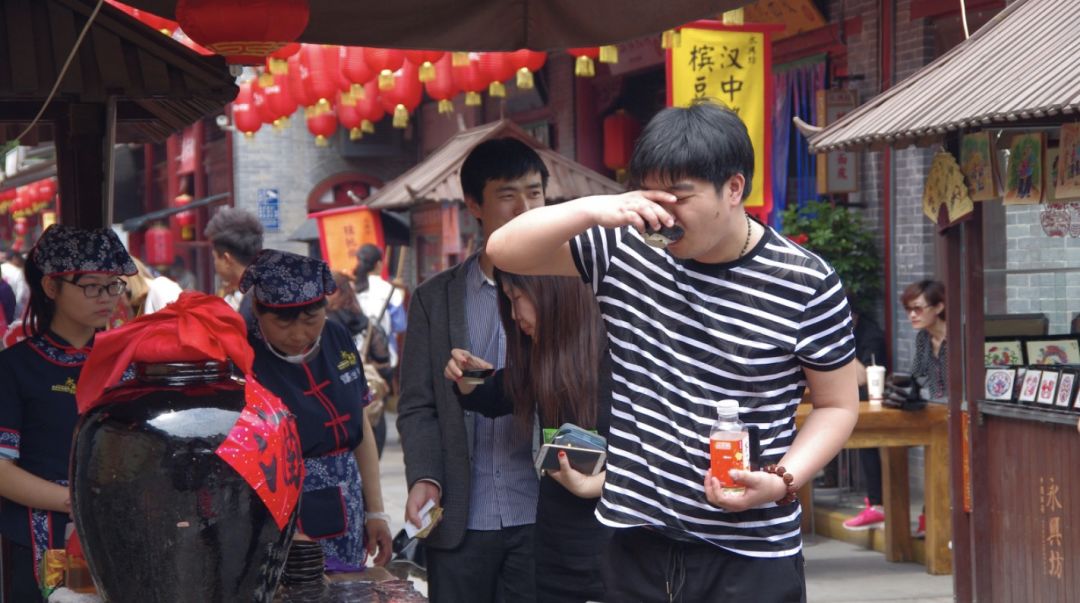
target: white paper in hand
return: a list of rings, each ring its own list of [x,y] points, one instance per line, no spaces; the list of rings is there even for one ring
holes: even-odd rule
[[[420,510],[419,514],[421,518],[422,526],[416,526],[410,521],[406,521],[404,527],[408,538],[423,538],[427,536],[431,530],[441,517],[442,511],[441,507],[437,507],[436,502],[430,498]]]

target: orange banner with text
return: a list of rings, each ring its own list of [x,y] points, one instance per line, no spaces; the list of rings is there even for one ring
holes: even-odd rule
[[[384,238],[381,221],[378,211],[365,207],[354,207],[319,212],[310,216],[317,219],[319,228],[321,251],[324,259],[332,270],[352,274],[357,263],[356,252],[364,245],[370,243],[382,249],[384,245]]]

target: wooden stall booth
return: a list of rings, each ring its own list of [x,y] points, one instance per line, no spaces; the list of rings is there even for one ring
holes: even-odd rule
[[[880,150],[889,162],[891,150],[916,144],[937,147],[921,209],[937,224],[938,277],[947,283],[949,397],[948,418],[955,598],[959,601],[1074,601],[1080,591],[1080,533],[1074,508],[1080,492],[1071,476],[1080,454],[1076,397],[1080,344],[1071,328],[1080,303],[1073,284],[1080,265],[1080,68],[1073,59],[1080,51],[1080,39],[1071,33],[1080,25],[1080,4],[1071,0],[1017,0],[948,53],[810,138],[811,151],[826,152],[837,149]],[[1049,336],[985,341],[986,314],[1024,315],[1047,314]],[[990,347],[1012,346],[1008,355]]]

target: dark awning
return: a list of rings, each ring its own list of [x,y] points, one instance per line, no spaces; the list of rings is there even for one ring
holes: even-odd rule
[[[111,95],[117,98],[117,142],[157,142],[205,116],[217,112],[236,96],[237,88],[221,57],[203,57],[107,4],[103,6],[78,51],[53,100],[33,132],[22,141],[30,146],[53,138],[53,120],[65,115],[70,103],[104,103]],[[0,0],[0,142],[14,138],[30,123],[49,94],[66,59],[96,2],[85,0]]]
[[[522,48],[549,50],[613,44],[660,32],[700,18],[714,17],[725,11],[749,4],[749,0],[400,0],[386,2],[368,2],[341,0],[310,0],[310,21],[301,40],[314,43],[403,48],[457,50],[511,50]],[[125,0],[126,4],[169,18],[175,18],[176,0]]]

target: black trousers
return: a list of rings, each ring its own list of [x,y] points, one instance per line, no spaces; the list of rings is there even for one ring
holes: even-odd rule
[[[8,542],[5,547],[4,554],[8,557],[5,561],[5,571],[9,573],[5,574],[4,603],[40,603],[43,599],[34,574],[33,563],[33,553],[31,548]]]
[[[691,543],[673,540],[647,528],[616,529],[610,542],[604,565],[605,579],[610,603],[668,602],[691,603],[703,602],[716,603],[802,603],[806,602],[803,555],[779,558],[755,558],[738,555],[706,543]]]
[[[878,448],[863,448],[858,451],[864,479],[866,480],[867,497],[871,505],[883,505],[882,469],[880,451]]]
[[[450,551],[426,549],[429,597],[433,603],[529,603],[535,602],[534,525],[525,525],[490,531],[467,530],[461,545]]]

